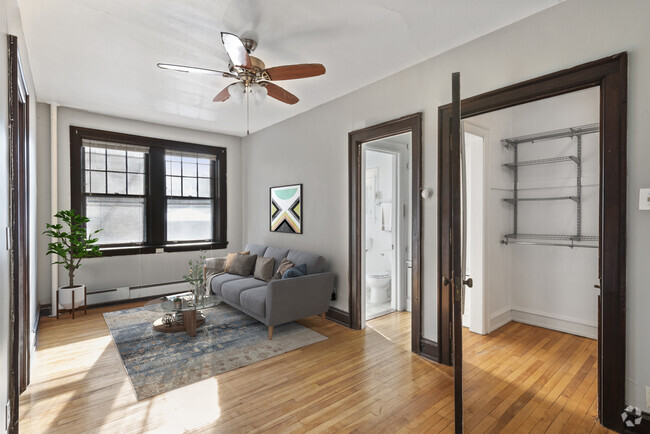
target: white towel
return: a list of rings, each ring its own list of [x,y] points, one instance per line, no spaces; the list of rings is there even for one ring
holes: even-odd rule
[[[382,231],[388,232],[392,232],[392,203],[386,202],[381,204]]]

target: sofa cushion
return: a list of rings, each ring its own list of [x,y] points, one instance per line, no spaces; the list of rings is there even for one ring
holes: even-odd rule
[[[266,317],[266,296],[267,286],[260,287],[246,290],[242,292],[240,296],[241,306],[242,306],[252,312],[263,317]]]
[[[264,254],[267,248],[267,246],[254,244],[247,244],[245,248],[245,251],[249,251],[251,255],[264,256]]]
[[[295,264],[306,264],[307,269],[306,274],[313,274],[325,272],[324,271],[325,260],[323,256],[318,255],[306,252],[299,251],[295,250],[291,250],[288,252],[287,259]]]
[[[305,263],[300,265],[296,266],[289,269],[282,275],[282,279],[286,279],[290,278],[299,277],[306,275],[306,267]]]
[[[295,264],[294,264],[285,258],[286,259],[283,259],[281,263],[273,277],[273,279],[281,279],[285,272],[291,268],[294,267]]]
[[[226,261],[224,266],[224,270],[225,272],[229,272],[230,265],[231,265],[235,257],[239,255],[249,255],[250,251],[244,251],[242,252],[228,253],[226,257]]]
[[[275,247],[268,246],[264,254],[265,257],[273,257],[275,260],[274,273],[276,273],[282,261],[282,259],[286,258],[289,251],[288,249],[284,249]]]
[[[212,292],[220,297],[222,294],[221,290],[223,284],[230,281],[244,279],[244,277],[232,274],[225,273],[223,274],[217,275],[212,278],[210,284]]]
[[[275,260],[271,257],[266,257],[258,256],[256,262],[254,269],[254,277],[257,279],[262,280],[266,282],[270,281],[273,276],[273,272]]]
[[[264,282],[251,277],[247,278],[244,278],[224,283],[221,288],[222,297],[226,300],[233,303],[240,305],[240,296],[243,291],[261,286],[265,286],[268,285]]]
[[[249,276],[251,273],[254,265],[256,261],[257,257],[256,255],[237,255],[234,259],[230,266],[229,273],[238,275],[243,276]]]

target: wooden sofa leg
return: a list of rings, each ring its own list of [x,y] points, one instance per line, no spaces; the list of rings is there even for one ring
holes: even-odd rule
[[[320,314],[322,323],[325,323],[326,317],[326,313],[322,313]]]
[[[274,326],[269,326],[268,329],[268,339],[271,340],[272,340]]]

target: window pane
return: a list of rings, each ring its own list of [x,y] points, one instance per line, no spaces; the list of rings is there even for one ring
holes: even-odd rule
[[[84,192],[86,193],[90,193],[90,171],[86,170],[84,172],[84,178],[83,182]]]
[[[211,179],[203,178],[199,178],[198,181],[198,190],[199,188],[198,195],[200,197],[211,197]]]
[[[168,196],[172,195],[171,179],[173,179],[169,176],[166,176],[166,195]]]
[[[179,162],[172,161],[171,164],[171,175],[180,176],[181,174],[181,163]]]
[[[104,149],[90,148],[85,148],[90,151],[90,168],[93,170],[106,170],[106,162],[105,151]]]
[[[170,177],[171,181],[171,187],[172,185],[171,192],[172,196],[181,196],[181,178],[179,177]]]
[[[90,174],[90,185],[92,193],[106,193],[106,183],[105,172],[99,172],[91,171]]]
[[[140,152],[136,152],[128,151],[128,171],[132,173],[145,173],[144,166],[145,166],[144,162],[145,154]]]
[[[167,199],[167,241],[190,241],[207,240],[212,239],[212,200],[200,199]]]
[[[126,171],[126,151],[117,150],[111,149],[107,149],[107,170],[112,171]]]
[[[183,176],[186,176],[191,177],[189,176],[195,177],[197,172],[196,161],[196,159],[192,159],[184,158],[183,165]],[[187,161],[189,160],[194,160],[192,161]]]
[[[144,198],[128,198],[86,197],[86,215],[90,220],[87,225],[88,234],[98,229],[103,229],[95,235],[99,240],[99,244],[111,244],[142,243],[144,240],[144,227],[145,203]]]
[[[144,195],[145,191],[144,184],[145,186],[145,178],[144,174],[138,174],[128,173],[128,193],[131,195]]]
[[[107,194],[126,194],[126,173],[116,173],[109,172],[107,175]]]
[[[208,164],[199,164],[198,167],[198,176],[201,177],[210,177],[211,175],[210,170],[210,166],[209,161]],[[198,160],[201,161],[206,161],[208,160]]]
[[[197,195],[197,178],[190,178],[184,177],[182,178],[183,182],[183,196],[186,197],[196,197]]]

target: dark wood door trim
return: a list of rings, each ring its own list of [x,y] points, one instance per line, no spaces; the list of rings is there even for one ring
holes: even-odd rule
[[[601,311],[599,317],[600,336],[599,349],[599,421],[606,427],[617,430],[622,429],[620,414],[624,407],[626,326],[625,316],[626,290],[626,175],[627,93],[627,52],[615,55],[466,99],[462,101],[461,115],[465,118],[600,85],[601,98],[600,109],[601,132],[600,137],[600,230],[599,267],[601,274]],[[438,285],[439,309],[439,339],[442,363],[451,363],[451,335],[449,335],[452,305],[449,287],[442,284],[443,272],[449,268],[448,257],[449,236],[445,233],[452,197],[447,180],[450,163],[449,132],[452,108],[450,104],[439,107],[439,246],[439,281]]]
[[[421,299],[421,252],[422,226],[421,222],[422,206],[421,202],[422,176],[422,113],[416,113],[407,116],[355,131],[349,133],[349,245],[349,284],[350,292],[349,301],[350,327],[354,329],[361,329],[361,285],[363,280],[361,274],[362,257],[361,228],[363,215],[362,208],[362,190],[361,155],[363,143],[407,132],[412,132],[412,279],[412,351],[419,354],[421,350],[421,318],[422,314]]]
[[[8,104],[9,122],[8,126],[9,150],[9,161],[11,234],[10,275],[11,286],[10,301],[10,340],[9,399],[11,411],[10,410],[8,432],[17,432],[19,416],[19,395],[29,385],[30,353],[30,289],[29,222],[29,97],[22,70],[16,37],[9,34],[7,38],[8,54]]]

